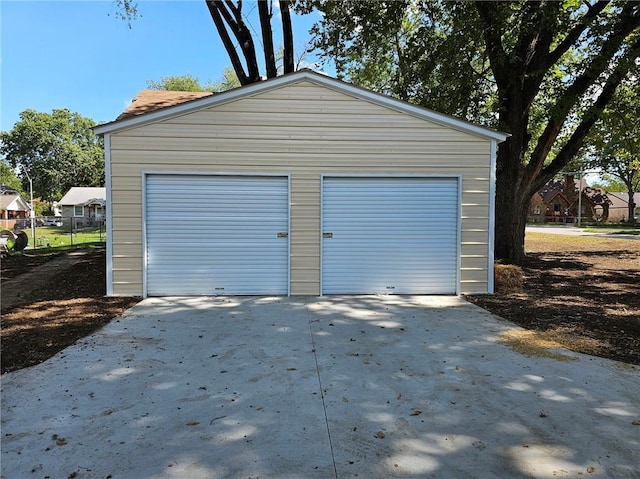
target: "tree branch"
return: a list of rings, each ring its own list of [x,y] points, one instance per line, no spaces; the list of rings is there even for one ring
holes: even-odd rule
[[[271,26],[272,8],[269,8],[269,3],[273,0],[258,0],[258,9],[260,21],[263,44],[265,63],[267,78],[272,78],[277,76],[277,69],[275,59],[273,40],[273,34]]]
[[[565,37],[548,56],[547,60],[543,66],[543,68],[548,69],[560,59],[575,43],[590,24],[597,20],[598,15],[603,11],[610,2],[609,0],[603,0],[589,6],[588,10],[583,17],[579,19],[577,24],[573,27]]]
[[[600,94],[592,106],[587,111],[569,139],[558,153],[552,162],[542,169],[534,187],[538,186],[538,189],[565,166],[577,153],[582,148],[585,139],[590,129],[600,117],[605,108],[614,96],[616,90],[629,70],[629,63],[640,55],[640,37],[638,37],[632,45],[627,53],[618,63],[613,71],[609,76],[602,89]]]
[[[598,78],[605,70],[627,36],[640,25],[640,16],[632,14],[630,10],[625,8],[626,15],[621,16],[621,20],[617,24],[597,55],[592,60],[584,72],[570,85],[556,102],[554,110],[550,113],[550,118],[544,131],[540,137],[525,170],[525,175],[531,179],[536,178],[541,171],[544,163],[555,142],[570,111],[585,93],[589,87],[595,83]],[[605,84],[605,87],[614,81],[613,91],[610,96],[602,94],[593,106],[596,117],[590,120],[588,113],[583,119],[583,124],[587,127],[582,136],[580,125],[571,139],[583,141],[586,134],[606,105],[611,99],[616,88],[630,67],[621,59]],[[629,50],[626,56],[627,60],[638,56],[640,36]],[[604,101],[601,109],[597,106],[599,101]],[[557,164],[558,157],[553,161]],[[565,162],[570,161],[568,157]],[[551,170],[544,168],[547,172]]]
[[[247,26],[242,19],[242,1],[238,0],[236,5],[230,0],[206,0],[208,6],[212,5],[221,15],[224,27],[224,21],[228,25],[237,40],[245,59],[247,71],[246,75],[247,83],[240,83],[242,84],[253,83],[261,80],[258,67],[255,47],[251,33]],[[232,54],[227,50],[230,55]]]
[[[279,0],[280,10],[282,19],[284,51],[283,68],[285,74],[290,73],[295,71],[295,69],[293,39],[293,34],[290,11],[290,0]]]
[[[205,2],[225,48],[229,56],[235,72],[241,85],[245,85],[250,83],[244,68],[226,28],[223,20],[216,0],[206,0]]]
[[[484,26],[483,30],[489,58],[493,73],[499,88],[506,88],[510,81],[509,69],[510,65],[507,55],[502,44],[502,33],[497,19],[499,2],[477,1],[474,4]]]

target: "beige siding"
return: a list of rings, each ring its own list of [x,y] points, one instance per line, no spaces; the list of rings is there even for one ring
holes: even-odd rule
[[[111,157],[113,232],[113,272],[114,294],[142,295],[143,272],[142,243],[142,176],[144,172],[277,173],[291,174],[291,293],[317,295],[320,290],[320,224],[321,174],[340,173],[462,175],[462,216],[461,293],[486,292],[490,173],[489,169],[490,141],[362,100],[308,81],[302,82],[175,118],[111,134]]]

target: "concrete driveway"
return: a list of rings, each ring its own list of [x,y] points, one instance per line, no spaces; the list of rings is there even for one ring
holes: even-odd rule
[[[564,351],[556,359],[523,356],[495,340],[513,326],[456,297],[349,296],[325,298],[271,298],[239,297],[147,299],[97,333],[82,340],[41,365],[2,376],[2,478],[243,478],[341,478],[640,477],[640,406],[640,368]]]

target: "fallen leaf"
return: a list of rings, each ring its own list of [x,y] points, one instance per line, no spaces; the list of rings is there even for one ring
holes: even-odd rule
[[[595,468],[593,466],[589,466],[588,468],[587,466],[587,472],[589,473],[593,473],[595,472]]]
[[[56,445],[59,446],[63,446],[67,444],[67,441],[63,438],[56,440]]]
[[[346,397],[342,397],[342,401],[345,403],[348,403],[349,401]]]
[[[185,424],[188,426],[195,426],[199,424],[200,423],[196,421],[192,421]]]
[[[375,434],[375,438],[376,437],[380,439],[385,438],[386,435],[385,434],[383,431],[379,431]]]
[[[423,413],[422,412],[422,411],[417,409],[413,409],[410,414],[410,416],[417,416]]]
[[[632,425],[639,425],[640,427],[640,420],[634,420],[632,423]]]

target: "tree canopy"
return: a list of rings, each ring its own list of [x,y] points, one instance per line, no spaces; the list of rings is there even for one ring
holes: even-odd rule
[[[28,181],[23,171],[29,174],[33,180],[34,196],[49,202],[56,201],[72,186],[100,186],[104,184],[104,155],[102,139],[95,136],[91,128],[97,124],[91,119],[65,109],[54,109],[50,114],[28,109],[20,113],[20,119],[10,131],[0,133],[0,152],[12,167],[18,168],[23,184],[23,189],[28,189]]]
[[[221,92],[241,86],[239,81],[235,73],[230,67],[226,67],[221,78],[215,83],[209,80],[203,85],[198,78],[189,74],[174,76],[164,76],[158,81],[148,80],[147,85],[149,89],[156,90],[182,91],[201,92],[207,91],[216,92]]]
[[[5,185],[21,193],[23,192],[21,180],[17,176],[15,171],[6,160],[2,158],[0,161],[0,184]]]
[[[640,80],[635,76],[618,88],[612,100],[590,133],[587,141],[586,166],[597,169],[612,177],[614,181],[610,182],[615,187],[617,183],[621,183],[624,187],[623,191],[627,193],[629,198],[627,218],[633,222],[635,206],[634,199],[634,192],[640,191]]]
[[[524,257],[524,228],[529,201],[533,194],[562,169],[582,148],[589,132],[640,55],[640,3],[599,1],[484,2],[410,1],[383,2],[316,0],[302,0],[299,7],[305,10],[318,9],[324,14],[321,22],[313,28],[315,43],[326,59],[334,62],[340,75],[363,86],[432,108],[500,129],[512,135],[498,148],[496,179],[496,256],[517,261]]]
[[[181,91],[198,92],[207,91],[207,88],[201,85],[199,79],[189,74],[179,76],[163,76],[159,81],[149,80],[147,82],[148,89],[155,90]]]

